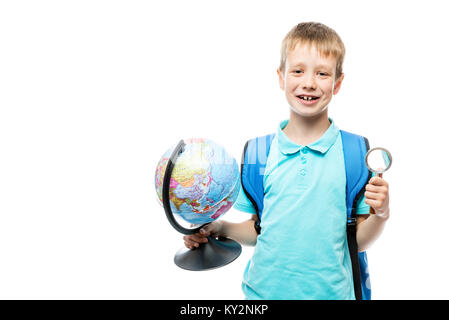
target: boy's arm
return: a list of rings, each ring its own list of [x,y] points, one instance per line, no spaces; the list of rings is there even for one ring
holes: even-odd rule
[[[256,215],[252,215],[251,219],[238,223],[234,223],[226,221],[219,221],[222,225],[221,231],[221,235],[228,238],[232,239],[238,242],[243,245],[251,246],[255,246],[257,239],[257,233],[254,227],[254,223],[258,217]]]
[[[374,210],[376,214],[366,215],[361,215],[357,217],[357,242],[359,252],[364,251],[379,237],[382,232],[386,222],[390,216],[389,199],[389,187],[387,182],[382,177],[376,176],[372,178],[366,186],[365,199],[365,203],[371,206]]]
[[[208,242],[207,238],[208,236],[217,237],[224,237],[232,239],[243,245],[254,246],[257,240],[257,234],[254,227],[254,223],[257,217],[256,215],[252,215],[251,219],[249,220],[238,223],[234,223],[223,220],[214,221],[206,225],[197,233],[183,236],[184,242],[186,247],[192,249],[198,247],[202,243]]]
[[[358,250],[359,252],[366,251],[378,238],[381,234],[384,228],[385,222],[389,219],[380,217],[375,214],[372,215],[361,215],[357,217],[357,238]]]

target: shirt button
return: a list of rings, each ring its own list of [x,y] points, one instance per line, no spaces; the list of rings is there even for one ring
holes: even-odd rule
[[[305,169],[301,169],[300,172],[300,173],[303,177],[304,175],[305,177],[306,171]]]
[[[303,148],[302,151],[303,154],[307,154],[308,151],[307,148]]]

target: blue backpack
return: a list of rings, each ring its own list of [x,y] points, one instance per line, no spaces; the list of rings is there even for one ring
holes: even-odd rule
[[[370,147],[367,139],[361,136],[340,130],[341,134],[346,172],[347,237],[353,272],[353,279],[355,296],[357,300],[371,300],[371,289],[369,280],[368,265],[366,252],[358,252],[356,237],[356,207],[358,199],[365,193],[365,186],[368,182],[371,176],[365,164],[364,159],[366,154]],[[259,235],[261,230],[260,221],[262,217],[264,193],[263,176],[271,144],[275,134],[265,135],[248,141],[245,145],[242,157],[241,168],[241,177],[242,189],[255,208],[257,213],[257,219],[255,223],[255,229]]]

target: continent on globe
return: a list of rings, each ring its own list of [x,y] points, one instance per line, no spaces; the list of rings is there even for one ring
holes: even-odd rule
[[[240,186],[240,176],[238,166],[234,158],[227,153],[225,149],[211,140],[198,138],[185,140],[185,145],[174,166],[170,179],[169,193],[170,205],[172,212],[192,224],[204,224],[215,220],[229,210],[236,200]],[[176,146],[173,146],[163,154],[156,168],[155,181],[156,192],[160,203],[162,206],[162,188],[166,167],[170,156]]]

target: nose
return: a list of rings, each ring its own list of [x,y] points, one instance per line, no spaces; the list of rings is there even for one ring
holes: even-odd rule
[[[305,89],[311,89],[315,90],[316,88],[316,83],[314,75],[312,73],[308,73],[304,75],[303,80],[302,87]]]

